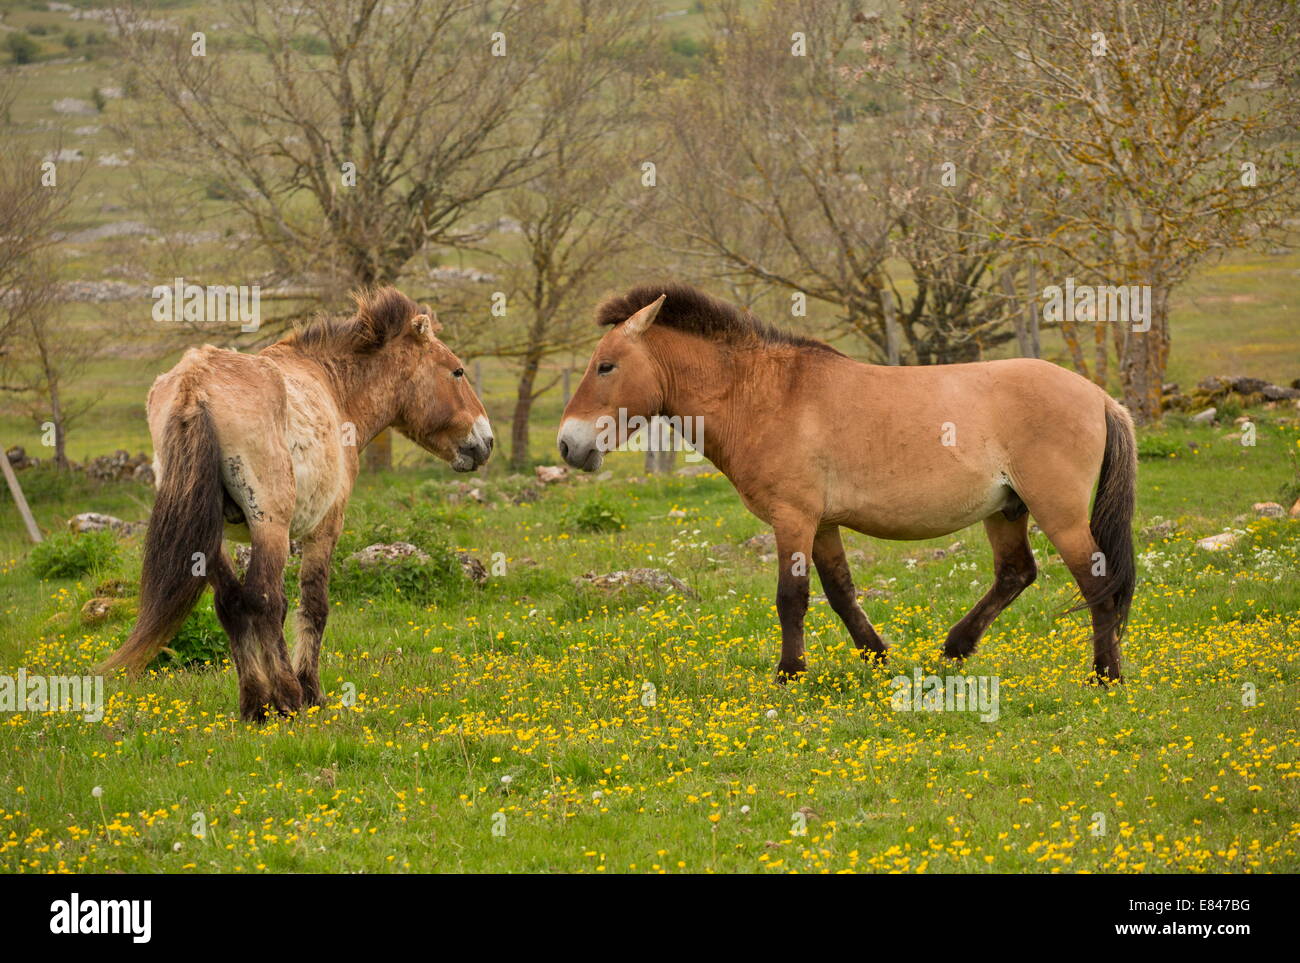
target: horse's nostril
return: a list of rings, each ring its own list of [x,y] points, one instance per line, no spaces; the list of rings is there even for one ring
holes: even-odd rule
[[[488,436],[486,443],[487,452],[491,453],[494,448],[494,437]]]
[[[559,444],[559,449],[561,454],[563,458],[567,459],[568,455],[568,446],[566,441],[560,439]]]

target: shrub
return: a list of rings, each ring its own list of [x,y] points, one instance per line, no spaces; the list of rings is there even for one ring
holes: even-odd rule
[[[1180,450],[1179,442],[1175,439],[1166,435],[1144,435],[1139,438],[1137,448],[1139,459],[1164,459],[1176,455]]]
[[[1285,508],[1300,498],[1300,460],[1295,451],[1289,451],[1288,455],[1291,469],[1291,477],[1282,484],[1279,489],[1279,495]]]
[[[198,666],[206,662],[219,667],[228,653],[229,643],[215,612],[211,595],[207,595],[189,615],[171,643],[158,656],[154,663],[176,667]]]
[[[612,503],[599,496],[578,506],[568,513],[567,520],[569,526],[578,531],[596,533],[618,531],[624,527],[625,522]]]
[[[39,44],[28,35],[14,30],[7,35],[5,45],[11,55],[13,62],[17,64],[27,64],[32,62],[38,54],[40,49]]]
[[[63,533],[55,535],[33,547],[29,559],[32,569],[38,577],[43,579],[64,578],[75,578],[87,573],[101,571],[117,560],[119,548],[116,538],[110,531],[79,534]]]
[[[419,604],[447,601],[458,597],[468,583],[458,559],[447,546],[431,546],[426,542],[421,548],[430,556],[427,562],[411,558],[362,565],[354,561],[346,561],[331,582],[331,598],[355,601],[380,599],[403,600]]]
[[[236,191],[223,181],[215,178],[208,181],[205,187],[205,195],[207,199],[219,201],[232,201],[236,199],[238,195]]]

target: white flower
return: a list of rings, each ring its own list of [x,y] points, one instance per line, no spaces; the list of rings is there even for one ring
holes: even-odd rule
[[[747,805],[743,805],[739,811],[743,814],[748,814],[750,811],[750,807]]]
[[[776,709],[770,709],[766,714],[766,718],[771,719],[777,719],[778,714]]]
[[[98,798],[102,797],[103,793],[103,788],[100,786],[94,786],[91,791],[93,797]]]
[[[508,774],[501,776],[500,780],[503,785],[509,785],[512,781],[512,776]]]

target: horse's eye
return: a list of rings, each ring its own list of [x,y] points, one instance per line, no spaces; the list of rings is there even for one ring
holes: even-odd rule
[[[606,374],[615,369],[615,363],[606,361],[599,364],[598,369],[598,374]]]
[[[464,374],[464,368],[456,368],[452,373],[453,377],[458,378],[462,378]]]

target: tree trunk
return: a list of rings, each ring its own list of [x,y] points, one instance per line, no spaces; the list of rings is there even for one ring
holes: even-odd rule
[[[65,444],[65,417],[61,403],[60,376],[55,363],[52,351],[40,326],[33,319],[32,330],[40,356],[43,376],[51,407],[51,417],[55,433],[55,452],[54,457],[56,468],[61,471],[68,469]]]
[[[645,430],[647,434],[647,443],[645,455],[645,471],[647,475],[668,474],[673,470],[677,458],[671,430],[657,415]]]
[[[1107,327],[1115,322],[1113,318],[1106,321],[1097,320],[1095,324],[1094,337],[1094,366],[1093,381],[1105,391],[1107,388],[1109,377],[1109,363],[1107,339]]]
[[[388,471],[392,469],[392,429],[386,427],[365,447],[363,454],[363,463],[365,471],[370,472]]]
[[[1143,332],[1130,331],[1127,338],[1124,357],[1121,366],[1124,401],[1136,422],[1143,425],[1157,423],[1162,419],[1162,391],[1169,346],[1167,310],[1169,292],[1167,286],[1153,286],[1150,330]]]
[[[54,457],[56,466],[60,471],[67,470],[69,466],[66,454],[66,446],[64,416],[61,404],[61,395],[58,383],[57,377],[50,377],[48,386],[51,405],[51,413],[55,434],[55,450]]]
[[[540,364],[540,355],[534,354],[526,357],[518,383],[511,428],[511,452],[509,464],[511,469],[518,471],[527,470],[530,460],[529,444],[530,440],[530,422],[531,408],[535,399],[534,388]]]

